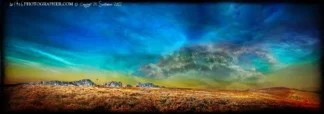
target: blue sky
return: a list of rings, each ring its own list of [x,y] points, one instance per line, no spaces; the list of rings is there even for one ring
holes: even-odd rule
[[[311,61],[316,62],[319,58],[319,45],[318,16],[317,11],[320,6],[312,5],[263,4],[218,3],[212,4],[176,4],[168,3],[146,4],[135,4],[125,3],[119,7],[91,7],[87,8],[81,7],[12,7],[7,10],[5,38],[5,55],[6,59],[17,62],[32,62],[50,66],[69,69],[70,68],[85,70],[89,68],[126,73],[140,74],[145,78],[145,74],[138,73],[143,66],[150,64],[157,64],[161,62],[161,58],[177,52],[182,48],[197,45],[206,45],[215,44],[218,49],[227,50],[228,53],[237,52],[235,56],[238,61],[234,62],[241,69],[247,69],[256,68],[254,72],[265,73],[272,72],[272,70],[284,68],[299,62]]]

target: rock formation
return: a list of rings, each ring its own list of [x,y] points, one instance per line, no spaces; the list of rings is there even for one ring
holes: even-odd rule
[[[27,85],[46,85],[61,86],[94,86],[95,84],[89,79],[83,79],[81,80],[69,82],[67,81],[61,81],[55,80],[51,81],[47,81],[33,82],[27,83]]]
[[[159,87],[159,86],[152,83],[143,83],[137,82],[139,83],[135,86],[138,87]]]
[[[73,84],[80,86],[91,86],[96,85],[89,79],[82,79],[84,80],[74,81]]]
[[[122,83],[120,82],[113,81],[106,83],[102,84],[103,86],[112,87],[122,87]]]

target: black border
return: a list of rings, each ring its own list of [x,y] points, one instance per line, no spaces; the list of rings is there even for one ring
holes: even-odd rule
[[[0,33],[1,43],[1,48],[0,52],[1,58],[0,62],[1,64],[1,84],[1,89],[0,93],[1,99],[1,113],[5,112],[7,106],[7,102],[6,102],[8,99],[4,97],[3,88],[5,87],[3,84],[4,79],[5,75],[4,70],[5,63],[4,58],[4,50],[3,52],[4,47],[5,25],[5,20],[6,10],[8,7],[8,3],[10,2],[14,2],[18,1],[19,2],[23,1],[28,2],[60,2],[58,1],[65,2],[89,2],[98,1],[117,2],[121,2],[126,3],[130,2],[135,3],[153,3],[157,2],[161,3],[181,3],[179,4],[186,3],[219,3],[226,2],[247,3],[251,4],[268,3],[272,3],[305,4],[319,4],[320,6],[319,13],[320,17],[318,20],[319,28],[320,32],[319,36],[320,36],[321,61],[320,68],[324,70],[323,61],[324,50],[323,27],[323,22],[324,18],[323,17],[324,5],[321,4],[321,0],[154,0],[100,0],[0,0],[1,6],[0,13],[1,29]],[[282,113],[290,114],[288,113],[308,113],[306,114],[313,113],[324,113],[323,105],[324,103],[322,99],[324,99],[323,95],[322,95],[324,88],[323,83],[324,85],[324,78],[322,75],[322,71],[321,73],[321,82],[322,86],[320,94],[321,94],[321,107],[319,112],[311,112],[306,110],[298,109],[286,109],[264,110],[253,111],[239,112],[225,112],[228,113],[248,113],[246,114],[255,113],[267,113],[271,114]],[[31,112],[34,113],[42,113],[40,112]],[[71,112],[74,113],[82,113],[80,112]],[[162,113],[160,112],[154,112],[155,114],[158,113]],[[103,112],[106,113],[113,113],[111,112]],[[88,113],[90,112],[82,112],[84,113]],[[90,113],[95,113],[96,112],[92,112]],[[46,112],[44,113],[48,113],[50,112]]]
[[[12,2],[51,2],[85,2],[83,3],[90,2],[98,1],[115,2],[122,2],[127,3],[125,2],[138,3],[162,3],[160,2],[169,3],[212,3],[227,2],[246,3],[250,3],[248,4],[255,3],[284,3],[303,4],[320,4],[322,0],[4,0],[2,1],[7,3]]]
[[[6,105],[5,103],[6,103],[4,96],[3,86],[4,84],[4,79],[5,75],[4,70],[5,63],[4,62],[4,50],[3,52],[4,46],[4,39],[5,33],[4,35],[5,31],[4,33],[5,25],[5,17],[6,13],[5,15],[6,5],[6,1],[1,1],[0,4],[1,2],[0,16],[1,26],[2,24],[0,34],[1,45],[1,49],[0,51],[1,55],[1,59],[0,61],[1,67],[0,67],[1,69],[1,81],[0,79],[1,89],[0,93],[1,101],[1,110],[4,110]]]

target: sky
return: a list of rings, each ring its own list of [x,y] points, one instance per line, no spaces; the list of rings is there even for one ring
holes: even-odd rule
[[[318,91],[320,87],[319,63],[320,55],[319,30],[318,28],[319,6],[315,5],[280,4],[271,3],[265,4],[229,3],[191,4],[161,3],[124,3],[120,6],[102,7],[9,7],[6,12],[4,52],[5,58],[5,83],[19,83],[44,80],[69,80],[90,79],[98,84],[110,81],[121,81],[126,84],[135,84],[139,82],[151,82],[169,87],[225,89],[245,89],[281,86],[306,90]]]

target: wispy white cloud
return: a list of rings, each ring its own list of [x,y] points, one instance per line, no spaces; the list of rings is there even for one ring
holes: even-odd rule
[[[72,63],[66,60],[65,59],[55,55],[51,54],[47,52],[45,52],[39,49],[31,48],[30,49],[30,50],[44,56],[57,61],[60,62],[61,62],[67,65],[72,65]]]

